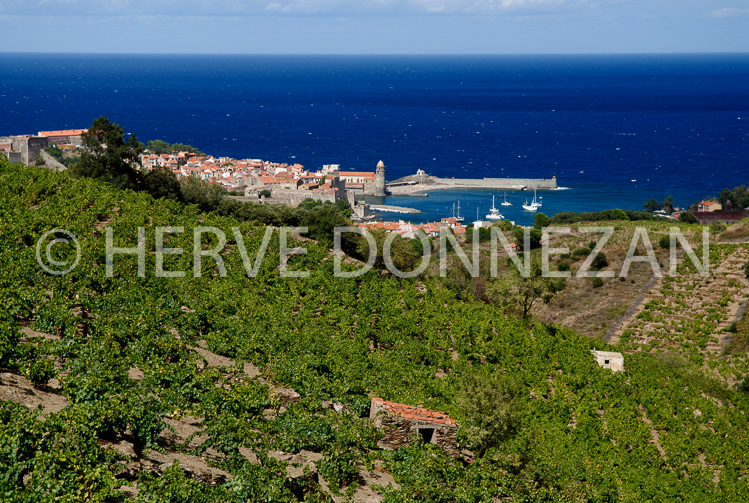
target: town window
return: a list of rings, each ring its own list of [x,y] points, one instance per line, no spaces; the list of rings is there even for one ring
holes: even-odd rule
[[[610,364],[610,360],[606,359],[605,361],[604,359],[604,364],[607,365],[608,365]]]
[[[434,428],[419,428],[418,432],[421,436],[425,444],[426,443],[431,443],[433,442],[434,434]]]

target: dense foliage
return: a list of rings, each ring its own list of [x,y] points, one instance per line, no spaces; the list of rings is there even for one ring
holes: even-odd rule
[[[72,166],[72,170],[76,175],[94,178],[110,183],[116,187],[134,189],[139,186],[140,177],[135,167],[143,150],[142,144],[138,142],[135,135],[130,135],[126,140],[123,128],[117,124],[110,122],[108,118],[101,116],[94,120],[92,126],[85,132],[81,134],[81,139],[83,150],[77,162]]]
[[[387,502],[481,502],[507,497],[515,501],[746,501],[749,490],[748,398],[705,375],[701,365],[663,354],[627,353],[624,374],[597,367],[588,351],[608,346],[561,328],[517,319],[486,303],[460,301],[435,283],[400,279],[373,271],[355,279],[333,278],[333,259],[327,245],[290,240],[308,253],[290,258],[289,269],[311,271],[308,278],[279,277],[279,235],[275,232],[255,277],[247,277],[232,227],[238,227],[251,260],[257,258],[265,231],[256,224],[304,218],[293,210],[245,207],[239,220],[232,211],[203,212],[199,208],[98,182],[4,163],[0,167],[0,363],[43,384],[52,377],[60,381],[68,406],[40,421],[36,412],[7,402],[0,404],[0,490],[2,501],[106,501],[118,494],[126,460],[100,444],[132,437],[138,452],[148,452],[167,428],[166,418],[188,415],[202,419],[200,447],[180,446],[187,452],[214,450],[219,456],[215,463],[232,476],[226,483],[210,487],[191,478],[176,463],[160,474],[142,473],[138,478],[141,501],[330,501],[313,475],[289,478],[285,462],[268,457],[270,451],[321,453],[319,471],[336,492],[357,485],[357,472],[378,462],[401,487],[381,489]],[[390,452],[376,448],[381,432],[367,419],[370,395],[444,411],[461,424],[460,446],[474,449],[475,462],[467,464],[428,444],[418,443]],[[45,273],[36,262],[35,244],[43,232],[62,227],[77,235],[82,251],[79,265],[65,277]],[[216,226],[228,236],[223,258],[227,274],[222,276],[215,260],[205,257],[194,278],[192,228]],[[138,257],[116,255],[112,278],[105,276],[105,223],[113,229],[115,247],[136,246],[139,227],[146,227],[145,277],[138,277]],[[164,257],[164,270],[187,272],[184,278],[156,277],[155,227],[169,225],[187,230],[166,236],[166,246],[187,251]],[[210,351],[235,359],[237,367],[207,367],[195,348],[203,342]],[[21,342],[20,323],[55,336],[34,346]],[[301,400],[283,406],[269,388],[279,383],[297,390]],[[249,378],[241,369],[245,361],[261,368],[265,382]],[[321,406],[322,400],[344,403],[349,413],[338,414]],[[74,257],[74,248],[62,245],[54,257],[60,261]],[[131,378],[129,370],[140,369],[143,379]],[[653,444],[655,430],[665,455]],[[256,462],[242,454],[246,449],[256,454]]]
[[[182,152],[188,152],[198,154],[203,154],[195,147],[180,143],[175,143],[171,144],[165,141],[158,139],[148,141],[146,148],[150,153],[158,155]]]
[[[732,189],[724,188],[717,197],[718,202],[726,209],[740,210],[749,207],[749,191],[746,185],[743,184]]]
[[[565,211],[557,213],[550,218],[550,224],[562,225],[588,221],[594,222],[599,221],[626,220],[635,221],[662,220],[664,217],[644,211],[639,211],[616,209],[610,209],[597,212],[580,212],[578,213]]]

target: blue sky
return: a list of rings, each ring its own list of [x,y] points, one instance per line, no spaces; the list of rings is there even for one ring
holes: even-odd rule
[[[310,0],[0,0],[0,52],[222,53],[415,54],[490,53],[494,54],[533,53],[749,52],[749,0]]]

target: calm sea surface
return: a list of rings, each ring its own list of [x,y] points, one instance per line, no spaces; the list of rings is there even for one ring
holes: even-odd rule
[[[555,174],[564,190],[540,192],[547,215],[563,210],[590,211],[613,207],[639,209],[651,196],[660,201],[671,193],[681,205],[749,181],[749,55],[609,56],[216,56],[58,55],[0,54],[0,135],[89,126],[94,118],[104,114],[144,141],[155,139],[192,144],[211,154],[300,163],[317,170],[322,164],[339,163],[345,170],[373,170],[380,158],[386,163],[389,180],[421,169],[442,177],[550,177]],[[428,198],[388,198],[387,203],[421,208],[426,213],[410,219],[420,221],[444,217],[458,199],[468,220],[487,213],[493,191],[431,192]],[[528,194],[507,193],[514,205],[504,214],[525,224],[533,218],[519,207]]]

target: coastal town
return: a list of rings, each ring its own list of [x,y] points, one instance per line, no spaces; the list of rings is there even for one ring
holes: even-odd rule
[[[370,230],[378,229],[387,232],[393,232],[407,238],[415,238],[417,231],[422,231],[428,236],[436,236],[442,228],[450,228],[455,235],[465,234],[467,227],[460,216],[452,215],[433,222],[413,223],[400,219],[396,221],[377,221],[376,210],[394,213],[419,213],[411,208],[394,207],[383,204],[370,205],[364,198],[369,197],[383,198],[388,195],[415,195],[430,190],[485,188],[516,190],[557,188],[556,175],[549,179],[499,178],[470,179],[438,178],[420,170],[415,174],[387,182],[385,177],[386,167],[381,159],[376,165],[374,171],[342,171],[340,164],[327,164],[316,170],[311,170],[298,163],[291,164],[254,158],[217,157],[193,151],[182,150],[156,154],[147,149],[140,155],[138,169],[148,171],[158,168],[167,169],[179,179],[194,177],[208,183],[218,185],[242,200],[264,204],[281,204],[296,206],[306,200],[335,203],[343,200],[351,207],[354,224]],[[82,148],[81,136],[87,129],[40,131],[36,134],[0,136],[0,150],[10,161],[30,165],[43,160],[56,163],[44,149],[53,146],[63,150],[73,150]],[[718,220],[728,224],[737,222],[746,217],[746,211],[742,208],[723,207],[718,201],[704,200],[696,204],[693,213],[701,224],[709,224]],[[673,206],[668,212],[661,208],[654,212],[665,218],[679,219],[681,209]],[[476,220],[468,224],[474,228],[489,227],[493,221]]]
[[[149,170],[159,166],[171,169],[178,178],[195,176],[209,183],[215,183],[233,192],[242,191],[245,197],[260,203],[285,204],[296,206],[306,199],[335,203],[340,200],[346,200],[352,209],[352,218],[356,220],[355,225],[371,230],[378,229],[387,232],[394,232],[406,238],[415,238],[417,231],[421,230],[428,236],[437,236],[441,228],[450,228],[456,235],[465,234],[466,228],[458,217],[446,217],[437,222],[415,224],[402,220],[395,222],[373,221],[376,216],[370,209],[370,205],[357,198],[363,196],[384,197],[388,192],[385,186],[385,164],[379,161],[374,172],[356,171],[341,171],[339,164],[323,165],[322,169],[315,171],[308,170],[302,165],[271,162],[260,159],[237,159],[226,157],[203,156],[188,152],[158,155],[145,153],[141,157],[141,168]],[[483,222],[474,222],[474,226],[481,226]],[[377,208],[388,208],[384,204]]]
[[[367,196],[383,197],[390,192],[386,187],[385,172],[386,168],[383,161],[378,161],[374,171],[342,171],[339,164],[324,165],[318,170],[311,170],[298,163],[292,164],[268,161],[258,158],[244,158],[220,157],[187,151],[157,154],[146,151],[140,156],[140,169],[148,171],[158,168],[168,169],[179,179],[195,177],[207,183],[218,185],[234,194],[240,193],[242,199],[263,204],[283,204],[295,206],[306,200],[336,203],[344,199],[352,209],[352,218],[356,225],[371,230],[377,229],[397,233],[406,238],[414,238],[419,229],[429,236],[437,236],[441,228],[450,228],[456,235],[465,234],[466,228],[459,217],[452,216],[443,218],[438,222],[415,224],[402,220],[395,222],[374,221],[376,214],[371,211],[370,205],[360,198]],[[81,135],[87,129],[71,129],[67,130],[40,131],[35,135],[21,135],[0,137],[0,149],[11,161],[31,165],[40,156],[45,157],[44,149],[51,146],[66,150],[81,148]],[[388,209],[387,205],[378,205],[377,208]],[[474,222],[474,226],[482,226],[481,222]]]

